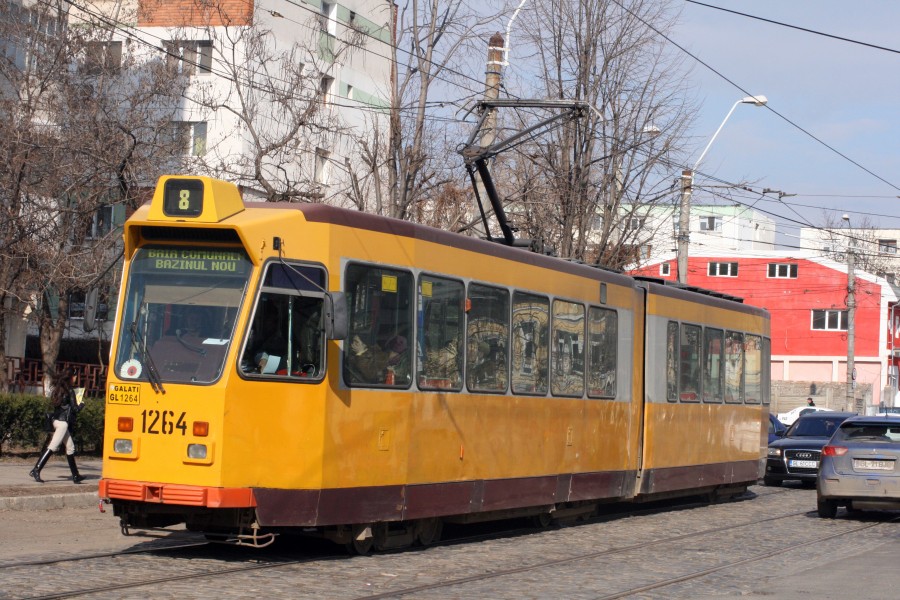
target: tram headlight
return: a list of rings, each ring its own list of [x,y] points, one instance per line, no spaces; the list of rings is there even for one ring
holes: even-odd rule
[[[207,459],[207,446],[204,444],[188,444],[188,457],[192,459]]]
[[[133,451],[133,444],[131,439],[115,439],[113,444],[114,452],[118,454],[131,454]]]
[[[771,457],[781,457],[782,453],[780,448],[768,448],[768,456]]]

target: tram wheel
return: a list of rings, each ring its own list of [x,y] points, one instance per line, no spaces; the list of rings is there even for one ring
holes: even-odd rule
[[[352,532],[352,540],[344,545],[349,554],[363,556],[368,555],[372,550],[375,544],[375,538],[372,532],[371,525],[361,524],[353,527]]]
[[[553,520],[551,514],[547,512],[543,512],[532,517],[532,522],[535,527],[541,529],[547,529],[551,525]]]
[[[443,526],[443,521],[439,518],[420,519],[416,524],[415,529],[415,540],[421,546],[426,547],[438,542],[441,537]]]

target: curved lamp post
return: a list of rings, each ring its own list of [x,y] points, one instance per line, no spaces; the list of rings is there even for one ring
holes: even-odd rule
[[[735,102],[695,163],[693,169],[682,171],[682,190],[679,214],[679,231],[677,239],[677,281],[682,284],[687,284],[687,272],[690,219],[690,206],[694,173],[714,141],[738,105],[743,104],[751,104],[757,106],[764,106],[767,102],[767,97],[760,95],[758,96],[749,96]]]

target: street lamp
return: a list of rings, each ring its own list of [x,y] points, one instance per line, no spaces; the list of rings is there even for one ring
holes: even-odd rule
[[[841,219],[846,221],[848,230],[847,249],[848,276],[847,283],[847,349],[846,400],[848,405],[845,410],[853,411],[855,403],[855,382],[856,378],[855,367],[855,311],[856,307],[855,296],[855,259],[854,242],[849,215],[844,214]]]
[[[682,190],[679,214],[679,231],[677,239],[677,281],[682,284],[687,284],[687,272],[690,218],[690,206],[694,173],[714,141],[738,105],[743,104],[751,104],[755,106],[763,106],[767,103],[767,99],[764,95],[746,97],[734,103],[722,122],[702,152],[691,170],[684,170],[682,174]]]

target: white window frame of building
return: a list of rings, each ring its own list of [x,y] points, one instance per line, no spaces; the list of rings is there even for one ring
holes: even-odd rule
[[[813,309],[811,312],[811,329],[819,331],[847,331],[848,310],[844,309]],[[817,314],[820,315],[819,321],[822,325],[817,328]]]
[[[122,61],[122,53],[123,43],[120,41],[92,41],[86,43],[84,58],[80,68],[81,72],[87,75],[99,75],[103,73],[118,73],[121,67]]]
[[[738,262],[708,262],[708,276],[713,277],[738,277]]]
[[[320,90],[322,94],[323,104],[329,104],[331,97],[335,80],[334,78],[328,75],[323,75],[320,81]]]
[[[86,232],[85,239],[98,239],[110,232],[112,228],[113,212],[113,205],[103,205],[98,207],[94,213],[91,221],[88,225],[88,231]]]
[[[35,61],[34,47],[39,47],[55,38],[65,26],[54,17],[53,9],[43,10],[36,6],[27,7],[21,2],[8,2],[8,21],[13,27],[18,24],[25,26],[21,29],[22,35],[15,39],[2,40],[5,46],[4,54],[9,61],[14,64],[16,69],[23,71],[29,69]]]
[[[718,216],[704,216],[700,218],[700,231],[709,232],[722,232],[723,222],[722,217]]]
[[[202,156],[206,153],[207,139],[207,121],[176,121],[171,123],[173,139],[178,143],[183,143],[181,150],[182,156]]]
[[[186,76],[203,75],[209,75],[212,71],[212,42],[208,40],[169,40],[164,42],[167,65],[175,69],[178,73]]]
[[[897,239],[878,239],[878,248],[880,253],[889,254],[897,254]]]
[[[798,278],[798,263],[768,263],[767,278]]]
[[[662,276],[669,276],[671,273],[671,267],[670,263],[667,262],[665,263],[660,264],[660,268],[659,273]]]
[[[322,2],[321,11],[320,26],[323,32],[330,36],[336,36],[337,20],[337,3]]]
[[[646,216],[635,216],[633,215],[626,218],[624,226],[624,231],[633,231],[642,229],[645,225],[646,221]]]
[[[314,177],[314,183],[321,185],[327,185],[330,168],[330,152],[321,148],[316,148],[315,154]]]

